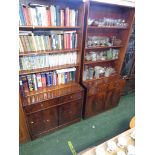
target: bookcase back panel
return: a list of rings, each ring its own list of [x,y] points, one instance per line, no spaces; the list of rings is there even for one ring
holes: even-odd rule
[[[128,8],[126,8],[115,6],[109,5],[111,6],[104,4],[104,5],[92,3],[90,3],[89,16],[89,18],[94,19],[103,19],[104,17],[107,18],[122,19],[127,19],[127,16]]]

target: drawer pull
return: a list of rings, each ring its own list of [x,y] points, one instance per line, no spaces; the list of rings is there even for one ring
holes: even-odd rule
[[[49,122],[49,120],[45,120],[48,122]]]
[[[32,121],[29,123],[34,124],[34,122]]]

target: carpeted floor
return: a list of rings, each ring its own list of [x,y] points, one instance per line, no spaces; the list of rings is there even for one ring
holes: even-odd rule
[[[128,129],[130,120],[135,114],[135,94],[133,93],[125,96],[122,96],[119,104],[120,105],[115,108],[106,112],[105,112],[93,117],[86,120],[82,120],[81,122],[77,123],[48,135],[25,144],[20,145],[19,152],[20,155],[72,155],[68,146],[67,141],[71,141],[75,148],[76,152],[78,152],[82,150],[105,141],[122,132]]]

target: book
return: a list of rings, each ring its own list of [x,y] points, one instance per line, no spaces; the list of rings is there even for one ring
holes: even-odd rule
[[[34,90],[37,91],[38,89],[36,76],[35,74],[32,74],[32,79]]]
[[[52,5],[50,6],[51,18],[51,24],[52,26],[56,26],[56,9],[54,5]]]
[[[65,26],[69,26],[69,20],[70,22],[69,15],[69,8],[67,6],[65,9]]]
[[[48,7],[47,6],[46,11],[47,16],[48,26],[51,26],[51,17],[50,8]]]
[[[37,19],[36,9],[34,8],[30,8],[32,7],[28,8],[29,11],[31,24],[34,26],[38,26],[39,25]]]
[[[29,92],[28,83],[26,76],[21,76],[21,79],[19,80],[22,80],[24,93],[28,93]]]
[[[29,88],[29,91],[33,91],[34,90],[33,85],[33,84],[32,80],[31,75],[27,75],[27,79]]]
[[[56,26],[60,26],[60,7],[58,6],[55,7],[56,13]]]
[[[64,18],[65,14],[65,10],[61,9],[60,12],[60,26],[64,26],[64,20],[65,16]]]
[[[39,73],[37,74],[36,75],[37,83],[38,89],[41,89],[42,87],[41,74]]]
[[[42,87],[46,87],[46,78],[45,73],[41,73],[41,75]]]
[[[19,3],[19,16],[21,23],[22,26],[26,25],[25,18],[23,12],[23,5],[22,7],[21,3]]]
[[[21,6],[23,7],[23,12],[25,19],[26,26],[27,24],[28,26],[31,25],[29,14],[28,9],[25,5]]]

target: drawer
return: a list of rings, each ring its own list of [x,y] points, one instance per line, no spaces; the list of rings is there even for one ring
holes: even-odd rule
[[[59,103],[69,102],[70,101],[79,99],[83,98],[83,92],[77,92],[77,93],[66,95],[62,97],[59,98]]]
[[[82,100],[78,100],[64,104],[59,107],[59,125],[62,125],[68,123],[81,117],[82,113],[82,104],[83,100],[81,99]]]
[[[31,135],[34,136],[46,131],[47,131],[58,126],[58,112],[57,108],[53,107],[55,108],[49,108],[51,109],[44,110],[40,112],[32,113],[34,114],[27,115],[27,120],[30,132]]]
[[[59,103],[57,97],[56,99],[52,99],[47,101],[45,101],[38,103],[33,104],[25,106],[24,109],[26,113],[30,113],[39,111],[49,107],[55,105]]]

